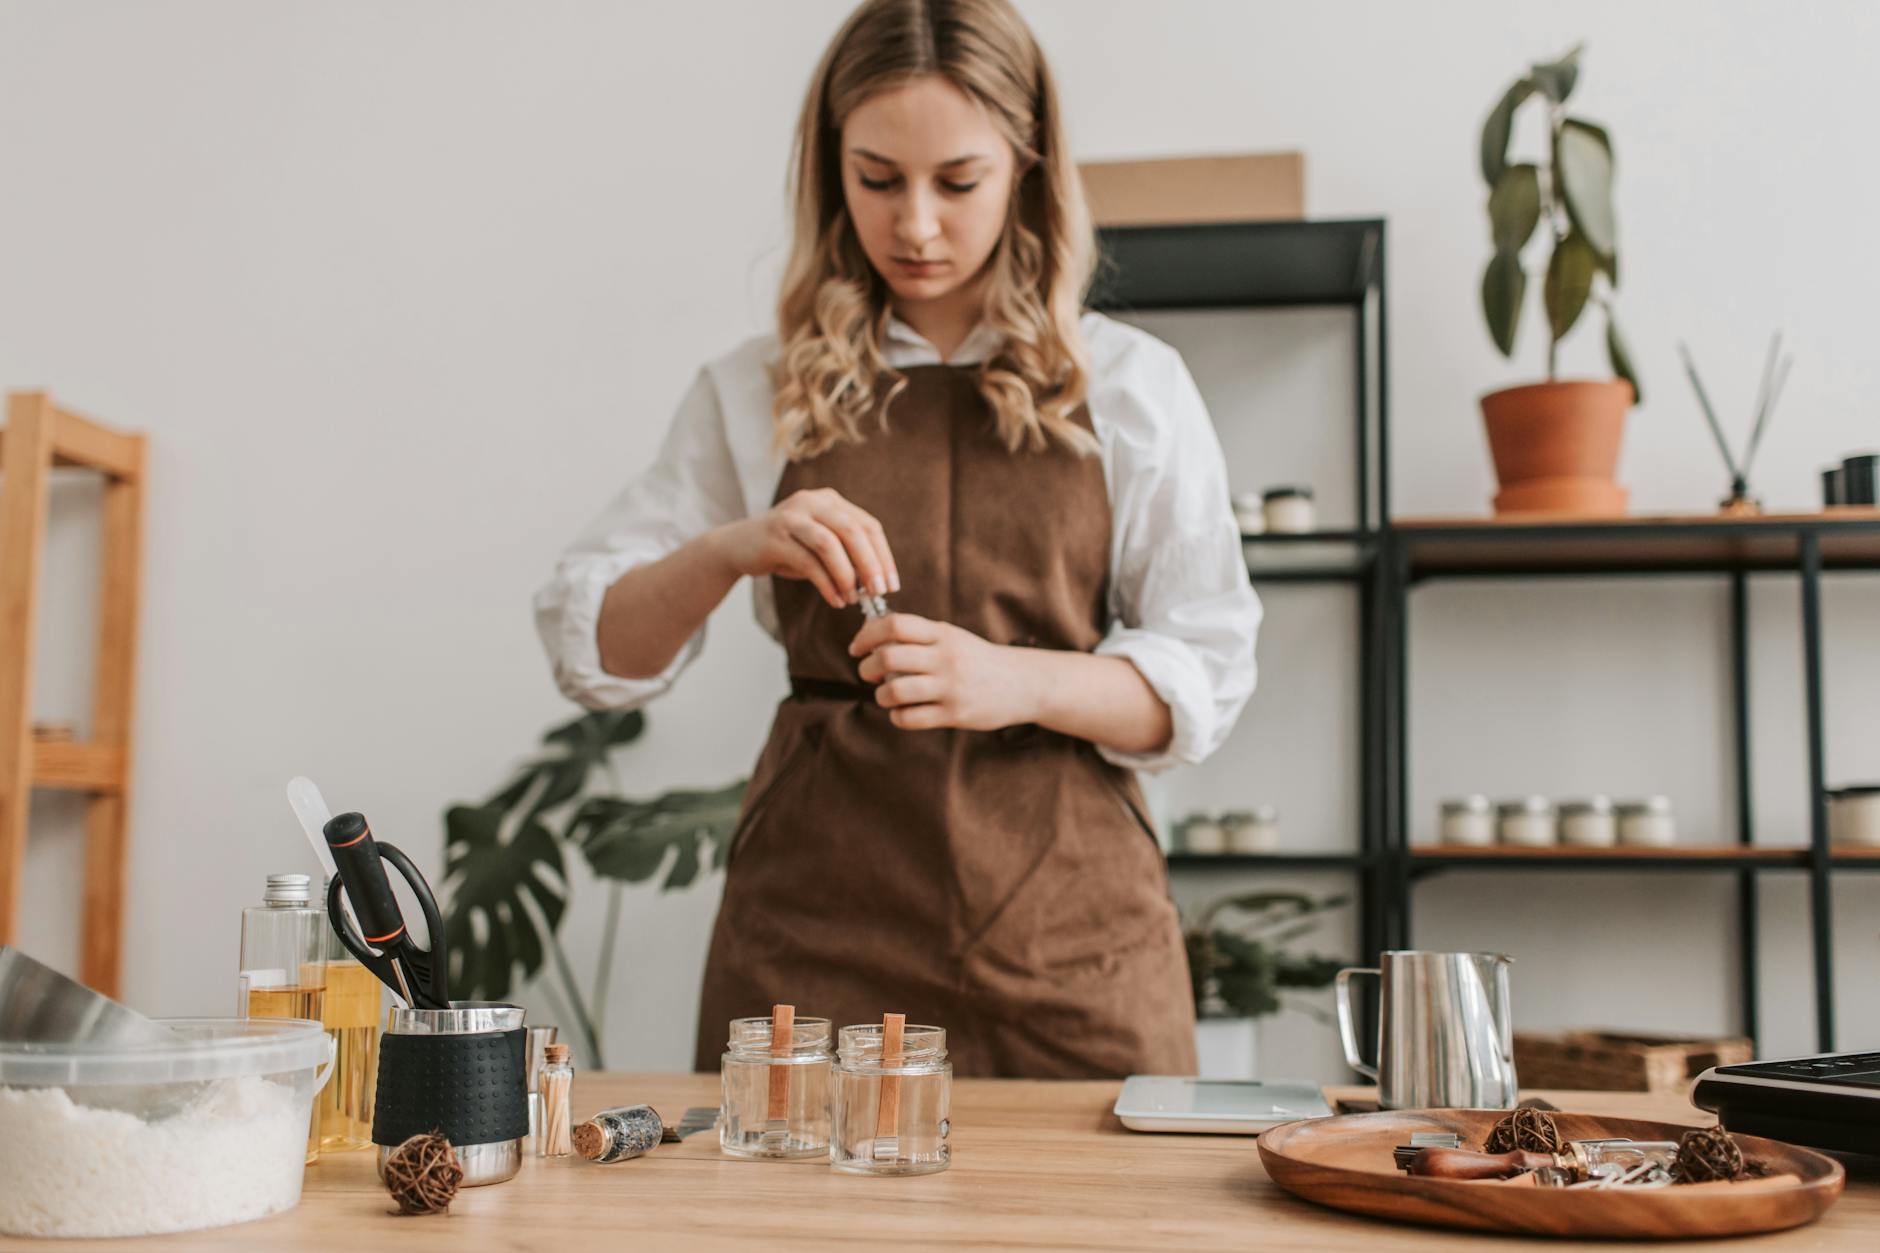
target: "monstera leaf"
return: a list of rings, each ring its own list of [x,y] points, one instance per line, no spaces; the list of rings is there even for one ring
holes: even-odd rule
[[[588,713],[545,733],[542,743],[552,751],[529,762],[524,770],[525,777],[531,772],[545,779],[541,790],[531,807],[531,816],[539,816],[573,799],[582,792],[592,771],[604,767],[612,751],[639,738],[645,730],[645,717],[639,710],[622,712],[606,711]]]
[[[533,814],[524,819],[507,841],[501,838],[508,807],[494,803],[481,806],[455,806],[446,812],[446,888],[449,904],[445,926],[451,961],[451,987],[455,999],[506,1000],[518,968],[523,982],[540,972],[566,906],[566,879],[561,847],[549,829]],[[524,905],[532,901],[540,922]]]
[[[580,847],[596,875],[635,884],[651,879],[677,850],[662,887],[667,890],[687,886],[698,877],[708,845],[714,868],[723,864],[738,820],[746,785],[741,781],[720,789],[696,791],[679,790],[645,801],[616,797],[593,797],[577,808],[564,837]]]

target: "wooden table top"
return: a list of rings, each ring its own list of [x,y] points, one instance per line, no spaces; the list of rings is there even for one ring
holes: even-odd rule
[[[901,1179],[846,1176],[820,1163],[760,1163],[722,1158],[711,1131],[659,1148],[643,1159],[601,1166],[579,1159],[529,1159],[513,1181],[461,1191],[448,1216],[399,1217],[376,1177],[372,1153],[331,1154],[309,1169],[299,1209],[260,1222],[138,1241],[0,1241],[0,1248],[80,1249],[240,1247],[346,1253],[364,1250],[538,1249],[582,1253],[592,1250],[809,1247],[869,1241],[889,1248],[1114,1249],[1252,1248],[1327,1253],[1497,1245],[1560,1249],[1560,1242],[1522,1241],[1387,1224],[1316,1207],[1289,1196],[1267,1180],[1251,1137],[1129,1133],[1111,1114],[1117,1083],[962,1080],[954,1084],[952,1168],[937,1175]],[[1822,1220],[1807,1228],[1754,1238],[1758,1253],[1786,1250],[1869,1250],[1880,1227],[1880,1165],[1850,1158],[1847,1192]],[[716,1075],[577,1075],[573,1102],[576,1119],[609,1105],[648,1102],[673,1122],[689,1107],[717,1104]],[[1539,1093],[1565,1109],[1697,1123],[1709,1120],[1681,1099],[1633,1094]],[[1692,1250],[1744,1244],[1741,1240],[1678,1244]]]

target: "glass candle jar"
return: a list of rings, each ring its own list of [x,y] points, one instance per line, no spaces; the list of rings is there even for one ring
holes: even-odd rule
[[[1616,808],[1619,843],[1631,846],[1662,847],[1676,843],[1676,826],[1669,799],[1663,796],[1653,796],[1642,800],[1620,803]]]
[[[1867,784],[1844,787],[1828,792],[1828,821],[1830,842],[1836,845],[1856,847],[1880,847],[1880,785]]]
[[[1546,797],[1532,796],[1521,800],[1505,802],[1498,806],[1498,832],[1502,844],[1528,847],[1545,847],[1557,844],[1557,821],[1553,804]]]
[[[1280,843],[1279,812],[1274,806],[1257,806],[1249,811],[1237,811],[1223,815],[1221,822],[1226,849],[1231,852],[1256,854],[1276,851]]]
[[[1495,818],[1488,799],[1480,794],[1442,801],[1440,813],[1439,842],[1443,844],[1477,847],[1492,845],[1496,838]]]
[[[771,1017],[738,1018],[731,1023],[727,1049],[722,1058],[721,1150],[728,1155],[751,1158],[791,1159],[821,1157],[829,1151],[831,1104],[831,1024],[827,1018],[798,1017],[793,1020],[790,1039],[773,1052]]]
[[[1309,533],[1315,529],[1315,512],[1312,489],[1301,486],[1285,486],[1268,489],[1262,496],[1266,530],[1271,533],[1290,534]]]
[[[1241,492],[1233,494],[1232,501],[1233,510],[1241,535],[1246,536],[1263,534],[1266,528],[1263,495],[1257,492]]]
[[[936,1026],[905,1026],[899,1063],[882,1061],[883,1025],[867,1024],[842,1028],[835,1072],[834,1129],[830,1144],[831,1165],[837,1170],[862,1174],[907,1175],[932,1173],[946,1169],[950,1161],[949,1116],[952,1067],[947,1058],[945,1030]]]
[[[1611,847],[1617,842],[1617,825],[1612,804],[1608,797],[1596,795],[1588,799],[1562,803],[1559,812],[1559,830],[1561,843],[1581,847]]]
[[[1182,850],[1193,853],[1217,854],[1226,851],[1226,832],[1224,826],[1212,817],[1204,815],[1193,815],[1180,825],[1178,832]]]

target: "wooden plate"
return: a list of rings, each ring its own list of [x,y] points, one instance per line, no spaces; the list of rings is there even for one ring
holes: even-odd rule
[[[1816,1219],[1841,1195],[1844,1169],[1828,1156],[1760,1137],[1736,1136],[1746,1157],[1766,1163],[1772,1173],[1796,1175],[1796,1182],[1761,1182],[1628,1190],[1580,1190],[1412,1177],[1394,1169],[1392,1148],[1409,1143],[1412,1132],[1456,1132],[1465,1148],[1477,1148],[1506,1111],[1450,1110],[1388,1111],[1287,1123],[1262,1135],[1257,1145],[1271,1180],[1297,1196],[1325,1206],[1401,1222],[1478,1230],[1574,1237],[1685,1238],[1741,1235],[1796,1227]],[[1617,1138],[1676,1141],[1689,1126],[1561,1112],[1554,1117],[1568,1139]]]

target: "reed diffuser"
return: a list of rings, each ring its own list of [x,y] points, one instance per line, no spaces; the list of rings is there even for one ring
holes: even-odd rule
[[[1762,503],[1751,494],[1748,476],[1766,426],[1788,376],[1793,358],[1780,358],[1781,335],[1778,331],[1772,338],[1758,393],[1751,430],[1741,463],[1734,458],[1714,408],[1703,385],[1688,347],[1680,342],[1679,349],[1687,375],[1731,477],[1730,495],[1720,503],[1720,514],[1733,517],[1761,515]]]

